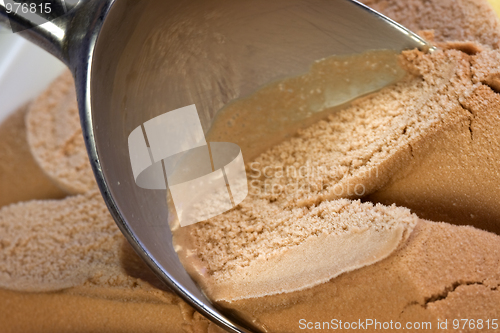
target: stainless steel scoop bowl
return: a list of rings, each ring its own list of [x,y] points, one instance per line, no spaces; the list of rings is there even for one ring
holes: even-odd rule
[[[210,126],[216,112],[229,102],[249,94],[265,84],[276,79],[305,72],[313,61],[332,55],[360,53],[370,49],[388,49],[399,50],[415,48],[430,49],[429,45],[413,33],[356,2],[345,0],[187,0],[183,1],[161,0],[82,0],[66,15],[19,33],[58,57],[69,67],[75,78],[81,122],[89,157],[101,192],[118,226],[137,252],[162,281],[198,311],[229,332],[247,332],[255,330],[250,323],[244,323],[221,312],[202,292],[185,271],[174,250],[168,221],[170,217],[163,190],[145,190],[135,185],[130,164],[127,139],[131,131],[153,117],[195,103],[205,133]],[[10,14],[11,23],[19,27],[30,27],[31,18]],[[0,1],[0,20],[7,21],[6,6]]]

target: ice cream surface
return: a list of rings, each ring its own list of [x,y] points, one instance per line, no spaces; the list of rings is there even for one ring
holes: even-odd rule
[[[391,208],[392,217],[373,220],[371,207],[358,210],[352,209],[353,205],[336,201],[341,198],[360,198],[383,189],[399,170],[407,170],[409,164],[421,165],[422,146],[441,133],[451,134],[448,123],[457,124],[462,118],[468,125],[474,122],[473,129],[465,128],[467,136],[457,143],[448,138],[446,142],[461,147],[496,132],[478,125],[483,116],[476,106],[484,99],[480,94],[491,89],[486,85],[480,85],[486,72],[491,77],[496,72],[492,65],[497,62],[497,52],[482,52],[477,55],[469,55],[457,49],[425,54],[418,51],[404,51],[401,60],[402,65],[409,74],[405,79],[374,94],[358,100],[350,107],[332,114],[325,120],[299,131],[297,135],[266,151],[247,165],[251,194],[232,211],[195,225],[183,228],[174,228],[174,241],[178,246],[181,260],[198,282],[213,299],[229,301],[293,291],[323,283],[339,274],[380,260],[397,248],[404,239],[400,230],[410,233],[413,227],[412,218]],[[500,155],[500,149],[493,134],[487,144],[483,143],[465,157],[475,167],[455,168],[453,172],[461,171],[462,185],[468,181],[490,194],[496,192],[495,188],[488,188],[488,183],[477,184],[475,178],[490,172],[489,180],[496,185],[500,182],[495,157]],[[496,214],[496,207],[492,203],[490,209],[482,208],[484,213]],[[378,239],[369,237],[364,230],[376,231]],[[494,216],[488,228],[498,231]],[[474,224],[475,220],[463,218],[461,223]],[[412,187],[406,187],[411,203]],[[487,201],[480,197],[474,199],[487,205]],[[496,116],[487,115],[490,125]],[[386,212],[378,208],[376,213],[383,216]],[[240,103],[254,103],[252,98]],[[381,230],[389,234],[381,236]],[[354,224],[356,232],[350,231]],[[420,184],[430,181],[425,179]]]
[[[430,55],[414,51],[405,52],[399,61],[408,73],[402,81],[359,100],[248,161],[248,174],[253,192],[240,206],[214,219],[176,230],[176,237],[188,239],[183,245],[185,265],[219,304],[270,332],[301,332],[300,319],[310,322],[330,321],[332,315],[347,322],[371,317],[380,321],[431,321],[436,332],[436,321],[466,316],[477,318],[500,318],[500,242],[499,235],[470,227],[422,220],[403,207],[375,205],[367,201],[390,203],[401,201],[428,219],[441,214],[449,222],[471,225],[499,233],[494,202],[499,182],[495,163],[500,155],[497,144],[500,106],[497,78],[499,35],[498,20],[484,1],[366,1],[412,29],[434,40],[443,49]],[[68,76],[61,78],[30,108],[24,145],[30,149],[41,171],[39,178],[63,189],[40,194],[27,192],[13,201],[50,198],[8,205],[0,208],[0,321],[7,332],[104,331],[214,332],[218,330],[165,288],[131,250],[113,222],[93,184],[85,179],[90,170],[81,158],[86,152],[78,137],[79,129],[70,95],[71,81]],[[308,175],[278,172],[311,165]],[[0,151],[14,146],[5,139]],[[298,184],[297,189],[284,191],[287,184]],[[72,195],[57,200],[63,191]],[[4,126],[0,137],[9,137]],[[21,119],[23,110],[14,115]]]
[[[79,126],[80,122],[79,118],[73,79],[70,73],[66,72],[46,91],[35,100],[26,118],[27,132],[28,141],[34,158],[46,173],[48,177],[62,189],[71,194],[82,193],[96,187],[95,182],[84,147],[83,137]]]

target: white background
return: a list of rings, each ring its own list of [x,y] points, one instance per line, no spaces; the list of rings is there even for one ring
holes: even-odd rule
[[[0,123],[9,114],[25,103],[37,96],[56,77],[62,72],[65,67],[63,63],[48,53],[5,28],[0,27]]]

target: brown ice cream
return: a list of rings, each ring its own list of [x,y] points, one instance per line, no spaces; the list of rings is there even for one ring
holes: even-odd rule
[[[475,140],[465,127],[468,136],[453,140],[448,126],[474,121],[477,137],[494,135],[488,143],[477,139],[476,148],[464,157],[471,163],[444,174],[459,186],[469,183],[474,185],[482,195],[472,191],[465,192],[475,198],[469,204],[483,203],[476,209],[486,214],[499,214],[500,210],[493,203],[500,180],[495,156],[500,156],[500,146],[496,145],[495,131],[475,124],[482,118],[492,127],[500,125],[497,115],[485,117],[478,108],[466,109],[468,105],[480,105],[484,99],[478,93],[492,90],[477,79],[484,73],[493,73],[492,64],[496,62],[499,54],[495,51],[485,52],[472,56],[456,50],[446,50],[427,55],[417,51],[404,51],[401,64],[410,74],[403,80],[375,94],[358,100],[351,106],[301,131],[293,138],[273,147],[249,163],[248,170],[251,194],[232,211],[213,218],[205,222],[182,228],[174,228],[174,241],[179,247],[181,261],[212,299],[230,301],[292,291],[324,282],[340,273],[360,267],[359,258],[353,259],[341,254],[343,262],[332,262],[340,252],[337,243],[349,253],[363,254],[371,259],[364,264],[372,263],[385,257],[397,247],[399,242],[384,240],[383,255],[374,256],[371,247],[378,243],[373,238],[369,243],[358,229],[347,245],[341,239],[350,232],[348,216],[352,216],[362,230],[365,221],[373,228],[381,223],[370,218],[366,220],[347,205],[330,200],[363,197],[381,189],[399,172],[409,172],[412,177],[415,173],[407,166],[435,163],[421,156],[424,145],[436,146],[435,135],[447,135],[447,139],[436,148],[451,152],[447,144],[461,150]],[[485,216],[480,216],[481,227],[499,232],[498,220],[494,216],[488,221]],[[411,225],[400,215],[388,221],[397,220],[401,229],[411,231]],[[437,190],[433,186],[439,180],[423,178],[418,185]],[[451,185],[449,190],[445,187],[438,195],[448,194],[445,200],[453,200]],[[452,213],[465,208],[448,203],[445,208]],[[413,187],[404,187],[409,202],[413,202]],[[493,95],[489,102],[497,111],[500,106]],[[473,225],[476,220],[464,217],[460,222]],[[346,215],[337,220],[338,205]],[[479,183],[477,179],[487,174],[487,182]],[[250,98],[237,103],[255,103]],[[386,228],[388,232],[395,236],[393,228]],[[345,232],[339,233],[337,228],[342,226]],[[368,207],[362,213],[370,215]]]
[[[26,136],[25,116],[29,106],[24,106],[10,116],[0,124],[0,162],[0,198],[0,206],[6,205],[15,202],[33,199],[58,198],[62,198],[66,193],[53,184],[34,160],[30,151]]]
[[[289,211],[266,207],[260,210],[245,204],[241,204],[241,210],[246,213],[242,216],[239,211],[234,210],[217,219],[212,219],[196,228],[174,228],[174,243],[183,264],[212,300],[220,301],[224,300],[229,301],[266,296],[301,290],[326,282],[342,273],[372,264],[386,257],[405,242],[417,221],[417,217],[405,209],[394,207],[376,206],[366,203],[353,202],[344,199],[324,203],[310,209],[294,209]],[[267,204],[263,201],[258,201],[261,207]]]
[[[458,105],[449,117],[442,119],[444,131],[437,131],[431,134],[428,139],[419,141],[418,147],[412,146],[413,157],[405,168],[398,170],[386,186],[366,199],[384,203],[394,203],[410,208],[421,217],[434,220],[471,225],[500,234],[500,211],[497,200],[499,189],[498,177],[500,170],[498,159],[500,148],[500,130],[497,126],[500,122],[498,111],[500,106],[500,96],[497,91],[497,79],[500,74],[499,64],[500,54],[495,51],[486,51],[470,57],[470,85],[474,87],[465,96],[458,96]]]
[[[458,318],[499,318],[500,293],[498,289],[500,282],[498,260],[500,253],[499,237],[491,233],[468,227],[437,223],[420,220],[405,246],[388,258],[375,264],[342,275],[328,282],[307,290],[286,294],[222,303],[226,307],[233,309],[247,318],[257,318],[259,324],[266,328],[268,332],[293,332],[300,331],[300,320],[304,319],[308,322],[330,322],[335,319],[350,323],[372,319],[381,322],[400,322],[405,329],[406,323],[423,322],[432,322],[431,331],[447,331],[437,329],[438,319],[442,321],[449,319],[448,331],[453,331],[451,321]],[[375,326],[367,327],[368,331],[375,331]]]
[[[389,1],[369,2],[413,30],[434,29],[434,38],[444,50],[427,55],[414,51],[405,52],[400,61],[409,74],[403,80],[372,95],[363,98],[255,158],[256,164],[248,163],[249,179],[255,181],[252,194],[236,209],[205,222],[178,229],[176,237],[185,237],[195,242],[188,244],[196,260],[184,261],[191,272],[202,272],[206,290],[223,305],[270,332],[295,332],[305,323],[367,320],[432,323],[432,331],[437,331],[437,321],[467,318],[500,319],[500,236],[477,228],[498,232],[497,211],[493,201],[500,183],[495,162],[500,155],[496,141],[500,107],[496,71],[500,33],[496,17],[483,1]],[[62,199],[18,203],[0,208],[0,328],[6,332],[121,331],[214,332],[218,330],[164,287],[135,255],[119,232],[92,183],[87,182],[90,168],[82,159],[86,151],[76,134],[79,130],[76,112],[68,95],[71,83],[67,76],[60,79],[33,105],[27,118],[30,149],[43,172],[58,186],[75,195]],[[266,170],[269,178],[261,177],[266,166],[303,166],[309,162],[318,167],[308,180],[292,175],[282,176],[276,168]],[[459,226],[422,220],[405,208],[350,201],[359,198],[365,201],[402,202],[427,218],[446,216],[450,222],[476,226]],[[275,185],[311,183],[294,191],[268,192],[265,180]],[[62,130],[58,119],[71,119]],[[419,21],[418,9],[428,16]],[[327,166],[336,173],[325,172],[320,166]],[[28,193],[16,202],[37,195]],[[231,278],[239,288],[231,288]],[[361,184],[364,192],[354,191]]]

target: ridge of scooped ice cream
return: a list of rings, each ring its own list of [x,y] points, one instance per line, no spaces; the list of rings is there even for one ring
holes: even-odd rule
[[[378,191],[367,197],[367,200],[389,204],[395,203],[409,208],[423,218],[460,224],[467,224],[500,234],[500,210],[497,203],[500,167],[497,162],[500,155],[500,96],[498,92],[500,52],[486,50],[470,57],[470,77],[473,87],[464,94],[457,96],[460,105],[454,108],[448,116],[442,119],[442,130],[433,132],[429,137],[413,145],[413,153],[408,165],[395,173],[390,182]]]
[[[79,118],[76,96],[73,79],[70,72],[66,71],[43,93],[32,103],[26,120],[27,126],[28,139],[33,156],[40,166],[53,182],[69,194],[81,194],[96,187],[95,181],[84,144]]]
[[[98,191],[93,191],[84,195],[79,195],[60,200],[44,201],[33,201],[6,206],[0,209],[0,287],[25,291],[45,291],[58,290],[76,286],[100,275],[108,276],[119,275],[116,269],[123,237],[111,217]]]

